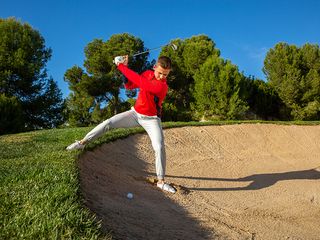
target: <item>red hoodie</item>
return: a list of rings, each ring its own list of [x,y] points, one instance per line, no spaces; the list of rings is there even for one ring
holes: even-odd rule
[[[150,116],[156,116],[160,117],[161,115],[162,102],[164,100],[168,90],[168,86],[166,80],[167,79],[158,80],[156,79],[152,70],[148,70],[144,72],[140,75],[133,71],[123,64],[119,64],[118,68],[124,75],[129,81],[125,84],[125,88],[128,89],[140,88],[140,90],[134,108],[139,114]]]

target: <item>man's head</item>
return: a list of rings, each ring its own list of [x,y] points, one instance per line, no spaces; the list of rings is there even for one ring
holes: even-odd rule
[[[158,80],[166,79],[169,74],[171,70],[171,59],[168,57],[164,56],[160,56],[155,66],[154,65],[154,70],[155,78]]]

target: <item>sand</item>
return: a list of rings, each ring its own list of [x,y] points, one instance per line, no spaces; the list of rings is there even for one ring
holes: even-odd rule
[[[162,192],[152,183],[155,178],[154,154],[147,134],[139,134],[101,146],[92,151],[85,152],[79,159],[80,183],[86,206],[97,215],[105,232],[111,231],[115,239],[273,239],[320,239],[320,126],[307,126],[263,124],[240,124],[236,125],[185,127],[164,130],[167,159],[167,174],[166,181],[173,184],[178,190],[176,194]],[[133,200],[126,197],[128,192],[133,193]]]

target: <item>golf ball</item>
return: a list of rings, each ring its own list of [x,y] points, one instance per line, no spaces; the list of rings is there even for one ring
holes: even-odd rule
[[[129,199],[132,199],[133,198],[133,194],[129,192],[127,195],[128,200]]]

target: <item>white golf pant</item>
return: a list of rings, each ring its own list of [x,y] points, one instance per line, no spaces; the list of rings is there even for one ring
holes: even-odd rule
[[[111,129],[118,128],[125,128],[142,126],[146,131],[151,140],[152,144],[155,154],[155,162],[157,178],[160,179],[164,179],[166,166],[166,156],[164,142],[164,138],[162,129],[161,124],[161,119],[156,116],[150,116],[142,115],[138,113],[132,108],[131,110],[118,114],[104,121],[98,125],[93,129],[84,137],[83,141],[88,142],[96,139]]]

